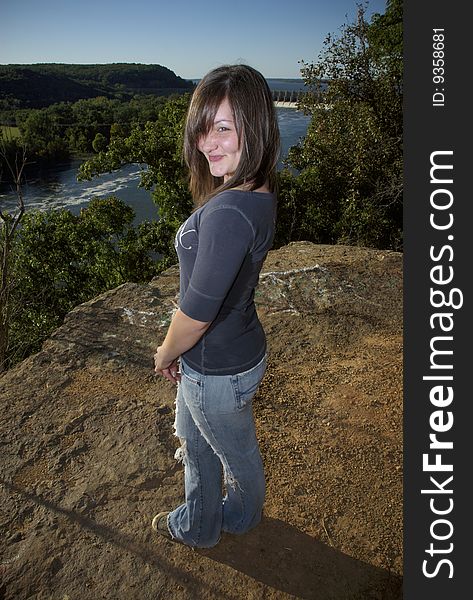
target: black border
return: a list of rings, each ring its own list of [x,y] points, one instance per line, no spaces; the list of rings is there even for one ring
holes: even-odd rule
[[[473,109],[467,87],[470,74],[471,41],[473,24],[470,3],[433,0],[426,2],[411,0],[404,3],[405,130],[404,135],[405,169],[404,222],[404,298],[405,302],[404,343],[405,388],[404,403],[404,447],[405,451],[404,508],[405,537],[404,598],[408,600],[464,599],[472,593],[469,585],[472,529],[469,507],[472,503],[469,481],[473,478],[473,422],[471,408],[473,401],[468,375],[473,372],[473,331],[471,315],[472,273],[471,258],[473,254],[469,241],[473,239],[472,196],[470,178],[473,174],[470,145]],[[462,290],[463,306],[452,310],[454,322],[452,337],[453,382],[454,398],[448,409],[453,413],[453,427],[438,438],[453,441],[453,450],[442,450],[442,461],[453,463],[453,473],[425,473],[422,467],[422,454],[429,452],[430,414],[436,409],[430,402],[429,393],[434,383],[422,379],[430,373],[430,341],[434,334],[429,323],[429,316],[436,311],[430,304],[431,281],[430,270],[436,264],[429,256],[431,245],[438,249],[447,244],[452,245],[453,257],[449,262],[450,252],[445,252],[442,262],[446,269],[451,265],[455,271],[451,286]],[[443,160],[453,163],[453,184],[448,186],[454,197],[452,208],[454,223],[450,231],[437,231],[430,226],[430,196],[435,187],[430,181],[430,158],[433,151],[453,151],[452,158]],[[450,496],[454,503],[452,512],[445,516],[454,525],[450,540],[436,542],[431,538],[430,526],[437,517],[429,510],[430,497],[437,497],[446,507]],[[437,86],[433,83],[433,28],[445,28],[445,84]],[[421,489],[431,489],[430,474],[442,482],[452,474],[452,494],[433,496],[421,493]],[[453,577],[449,579],[450,567],[445,563],[439,567],[436,576],[429,578],[422,573],[423,560],[429,559],[427,570],[434,573],[441,558],[452,560]],[[425,552],[431,542],[444,549],[452,542],[453,551],[432,558]],[[432,106],[434,87],[443,87],[445,96],[444,106]],[[448,531],[445,526],[435,529],[440,535]]]

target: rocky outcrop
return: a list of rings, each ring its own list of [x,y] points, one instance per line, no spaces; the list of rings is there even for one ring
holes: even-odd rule
[[[198,598],[310,598],[325,599],[400,598],[402,552],[402,256],[395,252],[298,242],[269,253],[256,295],[259,314],[268,336],[269,368],[253,404],[267,479],[267,498],[263,523],[243,537],[225,535],[215,549],[197,552],[154,536],[149,521],[159,510],[172,508],[183,499],[182,470],[173,457],[177,442],[172,430],[175,388],[167,381],[154,375],[152,355],[165,333],[178,298],[178,267],[173,267],[146,285],[125,284],[73,310],[39,352],[0,378],[2,474],[0,520],[3,541],[1,598],[115,599]]]

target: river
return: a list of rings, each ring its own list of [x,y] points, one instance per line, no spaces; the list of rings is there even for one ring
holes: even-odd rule
[[[67,208],[76,214],[94,197],[104,197],[115,195],[133,208],[135,212],[135,225],[145,220],[153,220],[157,218],[157,209],[152,200],[150,192],[138,187],[141,169],[139,164],[126,165],[118,171],[95,178],[89,182],[78,182],[76,178],[81,160],[74,159],[66,163],[59,164],[39,172],[29,178],[23,189],[24,200],[27,209]],[[281,158],[285,157],[290,147],[296,144],[305,135],[310,118],[295,109],[278,108],[277,112],[281,135]],[[13,210],[16,204],[16,195],[6,184],[0,184],[0,207],[5,210]]]

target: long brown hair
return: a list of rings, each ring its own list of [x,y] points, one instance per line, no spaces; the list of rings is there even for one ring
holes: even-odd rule
[[[236,187],[244,186],[251,191],[268,183],[270,191],[275,191],[276,181],[276,167],[279,156],[280,137],[276,113],[270,89],[263,75],[249,65],[224,65],[211,71],[200,81],[193,94],[187,116],[184,137],[184,157],[190,172],[190,189],[195,202],[199,206],[221,191]],[[199,139],[210,131],[219,106],[226,97],[229,101],[233,114],[241,151],[241,158],[233,175],[224,183],[222,178],[214,177],[210,172],[207,160],[198,149]]]

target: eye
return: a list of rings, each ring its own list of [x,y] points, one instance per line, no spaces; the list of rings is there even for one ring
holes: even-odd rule
[[[219,126],[217,129],[218,133],[219,132],[229,131],[230,129],[224,126]]]

